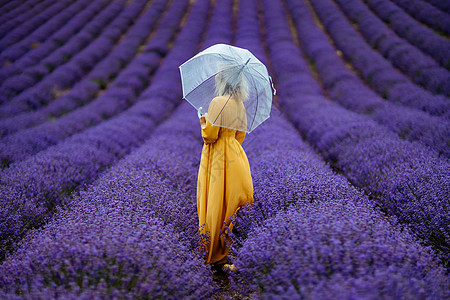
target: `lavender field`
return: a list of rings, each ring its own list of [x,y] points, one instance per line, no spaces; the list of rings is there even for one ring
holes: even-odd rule
[[[0,299],[450,299],[450,4],[444,0],[63,0],[0,0]],[[178,66],[200,51],[221,42],[248,49],[268,67],[277,91],[269,119],[246,137],[243,145],[250,163],[254,188],[254,204],[240,209],[235,217],[230,257],[238,272],[226,271],[220,276],[202,259],[196,200],[197,179],[203,142],[197,112],[182,96]]]

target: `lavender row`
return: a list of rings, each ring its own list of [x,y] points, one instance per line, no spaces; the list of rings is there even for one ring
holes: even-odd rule
[[[152,50],[156,44],[159,52],[149,51],[144,52],[131,62],[108,86],[99,97],[78,109],[81,104],[77,98],[72,98],[71,94],[60,99],[58,106],[52,105],[50,109],[59,109],[59,111],[74,110],[59,119],[4,137],[0,146],[0,160],[5,167],[13,162],[22,160],[27,157],[58,143],[70,136],[80,132],[120,113],[139,100],[139,96],[149,83],[149,79],[159,65],[160,55],[164,56],[168,50],[168,45],[175,33],[176,29],[182,18],[187,5],[187,1],[179,1],[178,3],[172,4],[152,38],[147,44],[145,49]],[[154,2],[147,12],[136,22],[136,26],[131,29],[128,37],[124,38],[122,44],[118,46],[119,53],[112,53],[111,57],[117,61],[116,67],[121,68],[120,64],[117,60],[125,55],[134,56],[131,46],[136,43],[136,49],[144,39],[160,16],[168,0],[159,0]],[[100,68],[93,72],[94,77],[90,76],[86,79],[87,88],[92,81],[101,79],[99,75],[103,72],[108,80],[109,71],[113,71],[111,59],[99,64]]]
[[[434,6],[441,10],[446,12],[446,13],[450,14],[450,3],[448,1],[444,0],[428,0],[426,1],[430,3]]]
[[[2,244],[2,256],[13,247],[14,243],[21,239],[27,230],[40,225],[50,218],[56,206],[68,200],[71,192],[94,180],[105,169],[139,145],[150,136],[156,125],[165,119],[175,107],[182,91],[174,92],[173,83],[179,80],[178,66],[194,54],[206,21],[200,17],[203,10],[199,8],[200,12],[192,13],[175,41],[172,49],[161,66],[155,74],[153,83],[141,96],[141,100],[125,112],[114,118],[77,135],[28,159],[13,165],[2,173],[0,190],[4,196],[2,202],[0,231]],[[148,53],[150,59],[158,55],[154,53]]]
[[[23,23],[12,29],[2,38],[0,40],[0,46],[1,52],[9,46],[21,40],[32,32],[38,27],[45,23],[50,18],[64,9],[74,1],[72,0],[61,0],[50,6],[43,11],[37,14],[33,14],[32,17],[27,20]]]
[[[127,29],[132,25],[134,19],[144,11],[147,1],[142,0],[130,3],[105,29],[99,37],[88,43],[87,47],[78,53],[73,51],[77,51],[77,48],[72,49],[71,54],[59,52],[57,56],[53,55],[48,59],[37,66],[29,69],[19,76],[10,78],[3,84],[3,88],[7,87],[9,81],[17,86],[22,82],[19,90],[23,90],[20,94],[10,100],[8,104],[0,107],[0,117],[11,117],[21,112],[26,111],[40,107],[57,98],[60,93],[70,88],[95,66],[97,62],[111,51],[122,35],[126,34]],[[27,81],[17,81],[19,77],[26,77]],[[49,60],[52,67],[48,68]],[[52,69],[55,65],[60,67]]]
[[[140,248],[126,247],[127,240],[117,244],[117,239],[123,237],[120,228],[136,224],[133,220],[139,221],[156,218],[160,219],[160,232],[164,232],[163,228],[169,225],[176,234],[176,244],[186,253],[193,252],[198,257],[200,237],[198,233],[198,221],[196,217],[195,186],[201,147],[198,120],[193,109],[185,102],[172,116],[169,120],[157,127],[149,140],[102,175],[87,190],[74,197],[38,234],[30,234],[21,245],[20,249],[6,259],[0,270],[8,270],[0,279],[0,284],[7,292],[14,293],[16,289],[28,290],[28,282],[36,282],[37,287],[31,286],[32,293],[36,293],[41,277],[52,269],[59,274],[64,271],[58,265],[67,262],[91,281],[95,274],[89,269],[104,270],[101,265],[105,263],[105,258],[88,256],[86,245],[102,253],[108,248],[122,247],[134,261],[136,255],[142,253]],[[133,241],[128,244],[138,245],[142,243],[147,246],[147,251],[152,252],[157,245],[146,244],[147,235],[142,235],[140,228],[132,227],[139,235],[132,234]],[[194,270],[207,267],[196,256],[189,265]],[[176,269],[184,263],[183,258],[178,255],[166,263],[173,263]],[[55,288],[64,293],[64,284],[55,281]],[[205,288],[212,288],[211,273],[209,279],[204,282]],[[165,291],[171,286],[158,281]],[[72,249],[80,249],[73,252],[63,246],[69,243]],[[76,284],[76,278],[67,278],[68,283]],[[87,230],[94,233],[80,236]],[[165,255],[161,255],[162,260],[170,259]],[[81,259],[85,264],[74,264]],[[200,17],[206,17],[206,8]],[[50,260],[51,254],[59,258]],[[179,283],[172,287],[174,293]],[[140,276],[138,282],[145,281]],[[162,251],[167,247],[161,244]],[[130,270],[133,275],[138,271]],[[190,123],[197,126],[185,126]],[[164,243],[169,242],[163,237]],[[150,268],[144,263],[144,268]]]
[[[394,32],[372,13],[366,5],[357,0],[337,0],[337,2],[350,20],[357,24],[359,30],[370,45],[379,51],[396,67],[401,70],[416,83],[421,85],[432,92],[450,96],[450,87],[448,83],[450,80],[450,75],[449,71],[442,67],[429,56],[424,54],[405,40],[396,36]],[[450,49],[448,41],[444,40],[441,45],[436,46],[440,50],[435,50],[433,54],[445,67],[450,68],[449,54]],[[426,42],[433,43],[431,36]],[[395,23],[390,25],[395,28]]]
[[[16,17],[37,3],[41,1],[39,0],[31,0],[24,3],[21,1],[17,0],[15,1],[4,1],[8,3],[6,3],[1,7],[0,24],[4,24],[8,21]],[[0,37],[4,37],[4,32],[0,32]]]
[[[32,297],[42,290],[51,295],[57,292],[64,295],[84,296],[96,291],[103,292],[103,296],[114,294],[120,298],[134,297],[179,299],[184,297],[197,299],[210,296],[216,289],[209,269],[200,257],[200,239],[196,215],[195,184],[201,146],[199,133],[194,110],[185,104],[169,121],[158,127],[150,140],[103,175],[86,191],[77,196],[41,230],[36,234],[27,236],[19,250],[6,259],[0,269],[0,284],[6,297],[19,292]],[[188,115],[197,126],[185,126]],[[65,279],[61,282],[50,277],[52,273]],[[122,274],[113,271],[122,264]],[[45,281],[52,282],[51,286],[45,285]],[[64,275],[64,270],[70,270],[68,274]],[[105,292],[103,286],[110,287]],[[207,1],[196,1],[203,4]],[[106,281],[101,282],[99,276]],[[206,10],[201,17],[205,17]]]
[[[123,298],[134,297],[180,299],[178,298],[199,299],[212,296],[216,288],[211,279],[211,272],[198,256],[199,239],[195,209],[195,189],[190,181],[195,182],[201,147],[198,120],[190,107],[185,103],[174,116],[157,129],[150,140],[103,175],[86,191],[75,197],[65,212],[61,212],[43,229],[29,238],[30,242],[26,243],[0,267],[4,276],[0,277],[0,286],[6,287],[4,296],[12,296],[16,290],[25,291],[26,295],[37,295],[44,279],[48,279],[54,284],[45,291],[51,295],[56,291],[64,295],[89,295],[94,289],[103,292],[102,296],[113,295]],[[191,14],[194,21],[206,19],[210,1],[196,1]],[[109,261],[113,268],[122,261],[121,257],[128,258],[123,267],[131,276],[122,279],[104,264]],[[70,269],[70,276],[65,276],[65,283],[48,278],[49,273],[63,274],[65,270]],[[108,274],[108,278],[102,283],[95,279],[100,272]],[[81,289],[78,280],[81,274],[86,277],[85,283]],[[135,284],[126,287],[130,277],[134,277]],[[188,119],[197,126],[185,126]],[[179,139],[183,139],[187,142],[180,148]],[[145,226],[154,222],[158,227]],[[205,25],[190,23],[198,28]],[[105,292],[104,285],[111,287]],[[193,159],[197,165],[189,163]],[[167,85],[173,87],[173,82]]]
[[[396,69],[382,56],[371,48],[363,39],[360,35],[347,21],[337,5],[328,1],[318,0],[310,2],[321,21],[336,45],[343,53],[360,75],[370,87],[389,101],[422,110],[436,116],[448,115],[448,99],[441,95],[434,95],[411,82],[407,77]]]
[[[164,224],[147,206],[146,202],[153,200],[148,196],[138,204],[133,198],[123,196],[118,200],[108,199],[107,203],[77,203],[77,206],[48,226],[44,232],[35,235],[33,240],[24,244],[28,251],[22,251],[0,266],[0,296],[4,299],[30,298],[35,299],[105,299],[106,297],[114,299],[148,299],[152,298],[165,299],[204,299],[212,295],[215,290],[210,270],[201,263],[201,259],[188,250],[180,239],[180,234],[169,225]]]
[[[37,48],[31,50],[22,56],[12,52],[11,55],[5,58],[12,62],[16,56],[17,60],[0,69],[0,83],[12,76],[22,73],[29,67],[38,65],[50,54],[60,47],[59,52],[69,53],[70,47],[81,49],[88,44],[90,39],[86,37],[86,33],[94,38],[118,12],[123,6],[118,2],[113,2],[109,5],[108,0],[102,0],[94,2],[86,9],[79,14],[71,18],[66,25],[62,27]],[[55,69],[50,60],[47,64],[48,69]],[[52,56],[58,56],[58,52],[54,52]],[[19,82],[26,77],[19,77]],[[15,90],[14,85],[12,83],[12,89]],[[117,10],[116,14],[111,12]],[[3,54],[0,54],[0,61]],[[3,92],[6,97],[6,90]],[[5,102],[6,98],[0,101]],[[18,87],[20,90],[20,83]]]
[[[228,44],[232,44],[233,39],[234,35],[233,26],[233,0],[219,0],[215,2],[214,13],[211,18],[210,23],[205,41],[202,44],[202,48],[205,49],[213,45],[223,43]],[[193,126],[197,126],[194,123]]]
[[[2,0],[4,1],[0,1],[0,10],[1,8],[0,18],[3,18],[3,16],[8,15],[10,12],[11,11],[17,8],[21,4],[19,0],[11,0],[13,1],[7,0]],[[8,19],[7,17],[6,19]]]
[[[324,32],[317,26],[305,1],[288,1],[288,7],[296,26],[298,37],[303,50],[308,57],[314,64],[325,89],[329,92],[330,97],[346,108],[355,112],[366,115],[397,134],[402,138],[412,141],[416,140],[450,158],[450,123],[437,117],[432,117],[424,112],[387,102],[371,90],[352,72],[346,68],[345,64],[336,53],[336,49],[332,46]],[[450,112],[450,102],[446,111]]]
[[[120,1],[115,1],[97,15],[79,32],[72,38],[73,32],[70,28],[78,29],[85,24],[82,22],[85,18],[74,18],[75,23],[69,22],[72,27],[64,27],[45,43],[27,54],[9,67],[0,70],[0,78],[9,80],[2,83],[0,89],[3,96],[2,102],[10,101],[10,98],[19,93],[26,88],[36,80],[51,72],[56,68],[66,62],[70,57],[75,55],[86,47],[101,34],[108,25],[124,10],[125,0]],[[20,74],[17,76],[10,76],[14,74]],[[27,69],[27,73],[25,73],[27,67],[32,67]]]
[[[161,265],[153,266],[146,263],[137,270],[128,270],[133,276],[140,271],[146,275],[150,268],[159,271],[166,264],[170,264],[162,274],[170,278],[179,278],[175,281],[163,282],[152,276],[153,283],[145,282],[145,277],[137,276],[138,283],[127,291],[120,290],[120,297],[133,296],[157,297],[160,293],[154,287],[159,284],[163,292],[170,292],[166,297],[186,297],[195,299],[208,296],[216,289],[211,280],[211,273],[198,257],[200,237],[198,233],[198,222],[196,217],[195,186],[202,140],[195,112],[185,101],[176,111],[170,119],[156,129],[151,139],[104,174],[86,191],[77,196],[37,234],[30,234],[26,241],[18,251],[6,259],[1,268],[0,285],[6,293],[2,296],[12,296],[14,292],[21,291],[28,295],[37,295],[42,283],[42,278],[48,279],[48,272],[64,273],[62,265],[75,270],[64,284],[53,280],[54,286],[44,291],[52,296],[55,289],[64,295],[69,292],[64,288],[68,283],[78,296],[99,288],[95,279],[98,270],[109,273],[110,277],[105,283],[107,285],[116,278],[108,269],[104,269],[105,257],[92,255],[93,251],[111,254],[105,249],[125,249],[124,254],[133,262],[142,255],[147,261],[161,261]],[[231,35],[231,21],[231,15],[224,14],[231,6],[231,0],[218,0],[216,4],[216,11],[208,31],[207,45],[213,41],[228,42],[226,37]],[[159,234],[150,229],[153,238],[163,239],[162,243],[156,245],[147,243],[148,235],[141,232],[141,228],[135,225],[156,217],[160,219]],[[192,12],[192,20],[206,19],[209,1],[198,1]],[[129,232],[129,225],[132,229],[133,245],[145,245],[147,253],[156,251],[161,257],[143,255],[141,247],[126,246],[127,239],[121,241]],[[172,242],[163,235],[165,226],[170,226],[172,230],[168,234],[177,240],[173,247],[163,243]],[[82,290],[75,286],[80,273],[86,276],[88,281],[93,283],[83,285]],[[176,82],[180,91],[179,82],[167,78],[165,85],[173,91]],[[141,284],[150,286],[148,295],[139,293]],[[205,26],[200,23],[187,23],[197,30]],[[203,276],[197,281],[199,270],[205,270],[209,278]],[[180,247],[180,252],[170,258],[171,250]],[[158,252],[157,247],[167,248],[170,253]],[[189,259],[186,269],[178,270],[185,263],[185,259]],[[78,249],[71,252],[66,246],[69,242],[71,249]],[[93,234],[80,234],[87,230]],[[196,37],[200,36],[202,32],[196,32]],[[173,68],[167,68],[167,72],[172,72]],[[185,275],[184,270],[192,272]],[[200,290],[196,292],[192,285]],[[223,32],[225,38],[219,37]],[[194,276],[187,279],[183,276]],[[36,260],[37,254],[41,258]]]
[[[0,62],[4,61],[8,61],[9,65],[23,55],[32,49],[38,47],[60,28],[76,15],[85,11],[85,12],[92,8],[87,6],[96,2],[94,2],[85,0],[83,1],[77,1],[73,3],[65,9],[51,18],[45,23],[20,41],[4,49],[0,57]]]
[[[232,252],[236,255],[234,263],[240,273],[232,273],[232,288],[242,294],[257,298],[273,298],[283,296],[287,299],[310,298],[327,299],[331,298],[348,299],[364,296],[371,299],[395,297],[400,294],[406,297],[416,294],[426,298],[445,298],[450,292],[445,271],[431,250],[420,245],[411,234],[401,228],[393,219],[389,220],[376,209],[373,202],[355,188],[342,175],[337,175],[302,141],[300,136],[285,120],[275,108],[265,126],[250,136],[252,143],[245,146],[250,162],[255,193],[252,207],[241,209],[234,220]]]
[[[403,9],[413,17],[419,21],[425,24],[431,28],[440,32],[445,35],[450,35],[450,16],[432,5],[424,1],[418,0],[393,0],[394,3]]]
[[[441,37],[428,28],[416,21],[395,4],[389,1],[379,0],[365,0],[369,7],[397,33],[401,37],[405,38],[410,43],[429,55],[442,66],[450,70],[450,42],[447,38]],[[450,21],[450,16],[446,16],[446,19]]]
[[[351,183],[367,192],[387,214],[396,216],[400,222],[408,225],[414,233],[443,256],[443,261],[449,261],[450,253],[450,215],[448,210],[449,204],[450,183],[448,171],[450,167],[449,160],[438,156],[436,152],[432,151],[418,143],[404,141],[384,127],[365,117],[346,110],[312,90],[311,86],[318,85],[311,75],[307,64],[295,49],[287,21],[283,11],[278,11],[278,15],[270,17],[269,12],[277,12],[273,7],[269,10],[265,9],[265,19],[268,25],[267,36],[267,43],[278,84],[282,109],[306,139],[311,144],[338,170],[346,176]],[[286,65],[295,63],[299,66],[287,72]],[[290,53],[289,63],[284,59]],[[277,43],[281,38],[285,43]]]
[[[111,253],[106,249],[124,249],[122,255],[129,257],[132,263],[141,256],[148,261],[136,270],[128,269],[140,284],[159,284],[163,291],[169,291],[180,296],[187,290],[178,285],[194,284],[204,292],[211,293],[213,286],[210,274],[203,263],[198,257],[199,239],[196,216],[195,183],[201,148],[201,140],[199,136],[198,121],[192,108],[184,103],[168,121],[158,127],[147,142],[104,174],[85,191],[76,196],[38,234],[31,234],[16,253],[7,258],[1,267],[0,286],[11,295],[17,290],[27,291],[31,289],[31,295],[38,292],[43,277],[47,279],[47,274],[52,270],[58,274],[63,274],[64,270],[61,264],[67,264],[86,277],[90,284],[84,285],[81,290],[75,286],[71,288],[77,295],[100,288],[95,280],[97,271],[107,271],[109,277],[104,284],[111,284],[117,277],[102,266],[116,253]],[[167,270],[162,274],[179,280],[169,284],[153,278],[154,282],[145,282],[145,277],[137,276],[140,271],[146,274],[152,269],[159,272],[164,266]],[[75,285],[78,278],[73,272],[66,282],[55,281],[50,293],[55,289],[64,294],[70,292],[65,289],[65,283]],[[140,292],[139,284],[124,292],[119,285],[111,288],[119,289],[121,297]],[[158,233],[146,226],[142,228],[137,224],[145,224],[158,217]],[[205,5],[206,1],[197,1],[202,4],[203,11],[193,12],[192,17],[205,18],[207,13]],[[198,286],[197,273],[199,269],[207,271],[209,279],[202,276],[203,284]],[[191,274],[176,273],[185,263]],[[155,297],[159,292],[151,287],[149,296]],[[162,240],[161,244],[149,244],[147,240]],[[111,254],[104,257],[91,255],[96,252]],[[203,296],[193,294],[195,289],[188,288],[188,296]],[[198,127],[185,126],[187,118]],[[155,260],[162,263],[155,267],[147,263]],[[155,251],[159,255],[143,255],[144,250],[151,253]],[[159,252],[157,248],[168,249],[169,253]],[[170,231],[166,234],[165,227],[170,225]],[[181,247],[175,255],[173,251],[176,247]],[[174,89],[173,80],[168,86]],[[166,239],[167,235],[177,240]],[[193,276],[192,280],[183,276]],[[165,243],[174,244],[173,248]],[[179,147],[182,140],[184,147]],[[133,239],[126,238],[129,234]],[[64,246],[70,243],[70,248]]]
[[[15,6],[17,6],[19,1],[13,1],[15,0],[10,1],[6,0],[2,0],[1,2],[0,0],[0,7],[4,9],[5,11],[5,12],[10,9],[11,9]],[[7,6],[9,7],[6,7]]]
[[[375,209],[373,202],[348,183],[343,176],[337,175],[303,142],[296,131],[285,120],[277,109],[273,109],[271,117],[262,127],[257,129],[250,145],[246,146],[251,166],[255,193],[254,204],[239,211],[234,221],[233,241],[232,248],[237,257],[234,262],[239,272],[232,274],[232,287],[246,296],[268,299],[277,298],[287,299],[334,298],[348,299],[355,296],[370,298],[388,298],[400,295],[423,295],[427,297],[449,295],[448,280],[430,250],[422,246],[398,226],[394,225]],[[240,7],[240,25],[237,29],[253,28],[258,36],[259,26],[254,26],[257,13],[256,4],[247,1]],[[286,16],[280,4],[267,0],[262,10],[266,13],[266,33],[279,27],[273,17]],[[251,50],[261,48],[253,39],[237,39],[237,43]],[[281,44],[288,41],[288,35],[275,33]],[[353,295],[354,291],[363,293]],[[396,254],[390,256],[385,253]]]
[[[234,289],[253,298],[276,299],[363,299],[445,299],[449,297],[449,282],[442,267],[437,264],[429,250],[423,247],[409,235],[398,229],[394,229],[378,215],[367,211],[363,205],[348,204],[343,201],[336,201],[327,197],[326,201],[305,205],[280,211],[274,218],[266,219],[263,226],[255,229],[238,252],[235,266],[240,271],[238,275],[232,274]]]
[[[34,15],[38,14],[52,3],[52,1],[38,0],[31,0],[24,3],[4,17],[2,16],[0,20],[4,21],[0,24],[0,37],[2,38],[6,35],[15,27],[25,22]]]
[[[83,105],[88,105],[101,91],[118,86],[127,86],[129,81],[128,78],[125,84],[121,84],[120,80],[111,82],[133,59],[140,48],[144,47],[145,39],[147,39],[154,29],[156,20],[162,15],[167,0],[163,0],[152,4],[152,9],[148,10],[135,24],[106,57],[97,63],[91,72],[85,75],[82,80],[75,84],[73,88],[55,101],[44,107],[9,118],[0,121],[0,136],[8,135],[32,126],[35,126],[58,117]],[[158,32],[164,34],[160,37],[154,37],[148,47],[152,48],[156,41],[159,43],[158,50],[162,56],[168,42],[174,30],[179,22],[180,17],[176,17],[186,4],[182,1],[178,4],[174,4],[172,10],[177,10],[174,17],[166,18],[163,25],[158,28]],[[42,128],[31,130],[42,136],[46,132]],[[103,99],[111,97],[111,91],[107,94],[99,97]],[[13,146],[14,136],[7,140]],[[138,87],[134,87],[135,92],[139,92]],[[23,133],[18,135],[24,137]],[[23,143],[23,137],[21,141],[19,144]],[[96,113],[101,114],[102,110]],[[147,81],[144,77],[142,81]],[[134,86],[129,86],[130,90]]]

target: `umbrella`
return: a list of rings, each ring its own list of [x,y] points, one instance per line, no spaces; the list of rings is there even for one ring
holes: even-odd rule
[[[272,89],[275,96],[275,90],[266,67],[252,53],[246,49],[224,44],[216,44],[202,51],[184,63],[179,67],[181,75],[183,93],[183,97],[201,114],[208,112],[205,116],[213,125],[244,131],[248,133],[253,130],[270,116],[272,101]],[[210,113],[213,105],[215,107],[214,113]],[[220,95],[221,99],[212,100]],[[230,110],[232,106],[239,109]]]

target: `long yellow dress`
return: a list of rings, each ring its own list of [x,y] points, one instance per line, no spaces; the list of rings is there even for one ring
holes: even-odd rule
[[[230,224],[230,218],[240,207],[253,202],[253,186],[248,159],[241,145],[245,137],[245,132],[212,125],[207,119],[231,126],[228,127],[242,128],[241,125],[246,125],[246,118],[244,105],[241,101],[227,96],[220,96],[212,100],[205,118],[201,119],[202,135],[204,141],[198,177],[197,194],[197,204],[200,232],[210,234],[209,244],[205,246],[208,253],[206,263],[214,263],[225,259],[228,253],[228,249],[226,245],[227,236],[222,234],[225,230],[225,223],[232,230],[233,224]]]

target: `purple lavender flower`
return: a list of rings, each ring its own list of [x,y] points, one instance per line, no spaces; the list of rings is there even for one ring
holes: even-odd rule
[[[53,213],[56,206],[68,200],[70,193],[95,179],[107,167],[139,145],[150,135],[157,124],[165,119],[175,107],[177,99],[181,98],[181,89],[175,94],[173,84],[179,77],[177,66],[194,54],[199,41],[205,20],[201,18],[197,20],[196,15],[206,14],[205,7],[206,3],[198,5],[198,12],[191,17],[183,30],[178,36],[173,48],[158,71],[154,84],[150,86],[146,93],[142,94],[139,102],[124,113],[117,117],[72,137],[64,142],[14,165],[3,171],[1,180],[2,200],[2,221],[0,231],[2,243],[2,257],[30,228],[42,225]],[[80,121],[75,118],[70,120],[66,126],[59,127],[54,134],[58,134],[66,130],[73,130],[80,126]],[[92,118],[102,118],[94,110],[80,115],[87,119]],[[165,91],[167,97],[160,96]],[[157,55],[150,52],[150,56]],[[108,106],[103,108],[108,111]],[[119,92],[117,88],[115,95]]]
[[[417,0],[393,0],[394,3],[399,6],[407,12],[413,17],[431,27],[436,30],[440,31],[446,34],[450,34],[450,18],[447,14],[435,7],[431,4],[423,1]]]
[[[403,39],[396,36],[394,32],[388,27],[371,12],[369,8],[359,1],[337,0],[341,8],[352,22],[356,23],[360,32],[370,43],[374,47],[380,51],[395,66],[407,74],[409,78],[432,92],[450,96],[450,89],[448,83],[450,80],[450,73],[445,69],[441,67],[430,56],[426,55]],[[450,59],[448,55],[450,48],[449,42],[443,39],[438,42],[434,42],[429,36],[429,45],[434,44],[433,54],[445,67],[449,67]],[[391,16],[400,22],[406,25],[406,20],[400,21],[401,16],[395,15],[391,11]],[[411,32],[416,39],[420,35]],[[392,26],[396,29],[396,20]],[[443,46],[442,52],[438,49]],[[389,10],[384,7],[383,11]],[[433,32],[427,33],[433,35]]]
[[[372,49],[355,30],[349,23],[336,5],[328,1],[317,0],[319,1],[310,2],[321,21],[335,43],[337,47],[352,64],[367,84],[380,95],[390,101],[399,103],[425,111],[433,115],[449,117],[448,112],[448,99],[441,95],[434,95],[427,91],[415,85],[404,75],[396,69],[380,54]],[[390,39],[383,39],[378,42],[384,41],[385,46],[393,41]]]
[[[336,53],[336,49],[330,44],[326,35],[316,25],[308,7],[303,1],[288,1],[289,10],[292,14],[296,24],[297,34],[302,48],[314,64],[324,87],[328,92],[331,98],[346,108],[361,114],[365,114],[396,133],[402,138],[412,141],[417,140],[441,153],[450,158],[450,148],[447,144],[450,140],[450,122],[437,117],[432,117],[421,111],[393,104],[381,98],[364,84],[357,75],[350,71]]]
[[[401,223],[409,225],[413,232],[440,254],[444,263],[448,261],[450,250],[450,223],[448,211],[448,195],[450,191],[450,182],[448,178],[449,161],[417,143],[409,143],[364,116],[354,114],[327,100],[318,93],[307,92],[315,82],[307,67],[294,70],[288,75],[283,68],[285,45],[275,41],[281,36],[288,36],[289,30],[287,21],[283,20],[284,26],[278,25],[278,31],[268,31],[267,41],[277,81],[284,83],[287,77],[294,78],[295,85],[279,88],[281,108],[302,134],[338,171],[343,173],[352,184],[365,190],[387,214],[397,216]],[[279,18],[264,18],[269,23],[285,18],[282,7],[276,1],[271,4],[265,2],[266,17],[269,11],[279,11]],[[289,61],[303,60],[301,56],[292,50]],[[285,43],[293,45],[292,37]],[[299,64],[305,66],[305,62]]]

